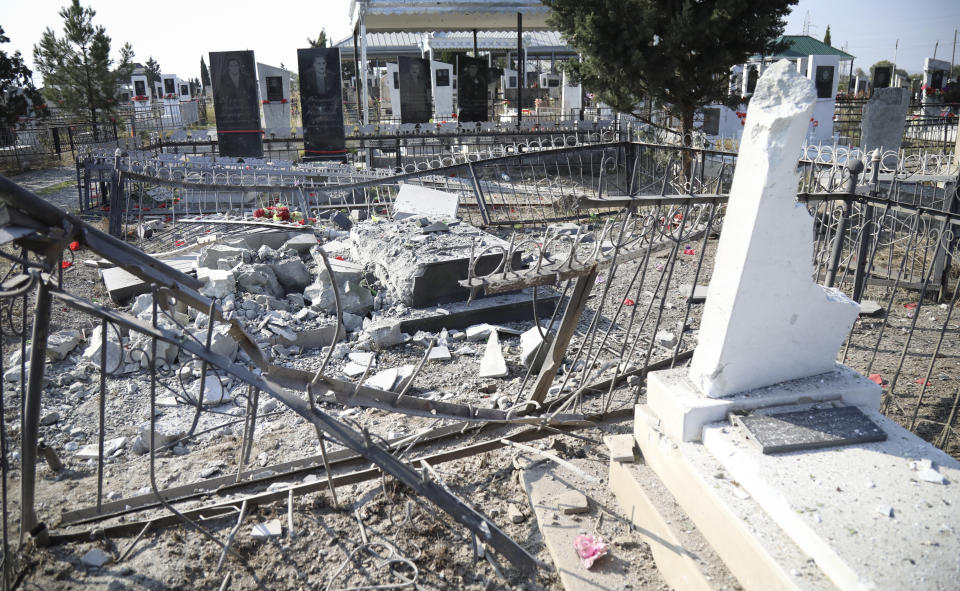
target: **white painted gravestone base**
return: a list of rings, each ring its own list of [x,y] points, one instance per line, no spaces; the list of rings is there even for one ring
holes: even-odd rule
[[[795,65],[785,60],[770,67],[759,82],[750,105],[724,224],[727,230],[721,236],[697,346],[691,366],[690,379],[708,397],[717,398],[776,383],[833,371],[839,347],[856,318],[860,306],[836,290],[824,288],[812,281],[813,220],[804,205],[796,202],[797,175],[796,154],[802,144],[816,96],[812,82],[797,73]]]

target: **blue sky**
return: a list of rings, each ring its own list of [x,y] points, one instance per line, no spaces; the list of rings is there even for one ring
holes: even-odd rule
[[[126,40],[133,44],[137,61],[144,62],[150,55],[159,61],[164,72],[172,72],[183,78],[198,77],[200,57],[210,51],[253,49],[259,62],[290,67],[296,63],[296,48],[306,46],[306,38],[325,28],[330,37],[339,40],[350,34],[348,10],[349,0],[285,0],[278,2],[239,0],[167,0],[147,4],[116,0],[84,0],[83,5],[91,5],[97,10],[96,23],[104,25],[112,38],[115,53]],[[954,30],[960,28],[960,0],[800,0],[788,20],[786,34],[800,34],[805,16],[809,11],[812,36],[822,39],[826,26],[830,25],[833,44],[856,56],[855,67],[866,69],[881,58],[893,61],[896,41],[900,40],[896,62],[909,72],[921,72],[924,57],[933,57],[935,43],[940,41],[936,57],[950,61]],[[2,0],[0,4],[0,22],[11,42],[0,47],[7,53],[20,49],[32,67],[32,47],[39,39],[45,27],[50,26],[60,34],[61,23],[57,13],[67,0]]]

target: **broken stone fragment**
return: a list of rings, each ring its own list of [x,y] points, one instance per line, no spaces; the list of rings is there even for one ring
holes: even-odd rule
[[[291,249],[296,251],[301,254],[309,252],[311,248],[317,246],[317,240],[312,232],[306,232],[304,233],[299,233],[293,236],[282,245],[281,250]]]
[[[115,372],[120,368],[123,354],[119,341],[118,332],[112,328],[108,327],[107,334],[107,348],[106,371],[109,373]],[[97,325],[92,332],[88,340],[88,345],[82,355],[83,359],[99,366],[101,360],[103,325]]]
[[[264,264],[254,264],[241,267],[236,279],[239,288],[250,293],[259,294],[271,295],[275,297],[283,297],[283,291],[271,266]]]
[[[153,433],[153,439],[154,447],[158,449],[168,445],[184,436],[184,431],[172,423],[164,421],[157,421]],[[149,452],[148,443],[151,439],[150,423],[148,422],[140,426],[138,436],[134,442],[132,448],[133,453],[142,454]]]
[[[273,519],[266,522],[252,526],[251,535],[255,540],[263,540],[275,537],[279,537],[282,533],[282,525],[280,519]]]
[[[233,246],[222,244],[214,244],[202,251],[197,260],[197,264],[198,268],[204,267],[213,269],[217,269],[220,260],[231,261],[241,259],[245,249]]]
[[[489,335],[483,357],[482,357],[478,374],[479,378],[505,377],[509,375],[509,371],[506,364],[501,348],[498,335],[496,331],[492,330]]]
[[[85,553],[81,559],[82,564],[89,567],[100,568],[112,559],[102,550],[98,548],[94,548]]]
[[[233,272],[203,267],[198,267],[197,272],[197,279],[204,283],[199,290],[201,294],[214,298],[224,298],[232,294],[236,291],[236,281]]]
[[[229,392],[223,385],[220,379],[214,375],[207,375],[203,382],[204,386],[203,391],[203,406],[216,406],[230,402],[232,398]],[[201,382],[198,381],[195,385],[192,393],[195,399],[199,397]]]
[[[533,371],[538,371],[546,355],[549,344],[553,337],[553,333],[547,331],[546,327],[534,326],[520,335],[520,344],[521,348],[520,359],[521,364],[525,367],[532,367]],[[541,329],[547,338],[548,344],[541,347],[544,340],[540,333]]]
[[[372,341],[375,348],[381,349],[399,344],[404,341],[400,328],[400,322],[388,319],[383,319],[378,321],[372,322],[365,328],[364,333],[369,336]]]
[[[67,329],[53,333],[48,337],[46,353],[47,358],[53,361],[59,361],[65,359],[67,355],[75,349],[82,339],[82,335],[79,330]]]
[[[287,292],[301,292],[312,283],[312,278],[306,266],[300,259],[287,259],[272,266],[278,281]]]
[[[556,502],[557,508],[561,510],[564,515],[577,514],[589,512],[589,502],[586,496],[581,492],[574,490],[567,490],[558,497]]]

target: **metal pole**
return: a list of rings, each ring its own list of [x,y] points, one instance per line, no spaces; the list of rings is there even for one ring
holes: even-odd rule
[[[473,57],[476,58],[478,57],[478,32],[476,28],[473,31]]]
[[[40,279],[36,301],[34,323],[32,331],[32,348],[30,356],[29,371],[24,413],[24,421],[22,442],[21,523],[20,540],[23,541],[25,533],[31,532],[39,523],[35,510],[35,486],[42,390],[42,383],[49,332],[51,297],[49,289],[44,281]]]
[[[523,71],[523,58],[522,54],[523,50],[522,35],[522,13],[518,11],[517,16],[517,69],[518,73],[517,96],[517,127],[520,126],[522,119],[522,103],[525,73]]]
[[[359,23],[354,30],[354,53],[355,61],[356,83],[357,116],[358,126],[361,122],[360,109],[362,98],[360,83],[361,78],[360,63],[359,40]]]
[[[362,68],[361,68],[363,88],[363,123],[368,125],[369,121],[368,105],[369,91],[367,85],[367,58],[366,53],[367,47],[365,23],[364,23],[362,16],[359,21],[360,33],[360,45]]]

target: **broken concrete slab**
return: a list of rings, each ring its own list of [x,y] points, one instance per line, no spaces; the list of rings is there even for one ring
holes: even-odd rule
[[[308,253],[312,248],[317,246],[318,243],[316,237],[311,233],[298,233],[282,244],[280,250],[290,249],[294,250],[300,254]]]
[[[858,315],[872,317],[881,315],[885,310],[885,308],[875,301],[869,300],[863,300],[860,304],[860,311]]]
[[[251,528],[251,537],[257,540],[264,540],[281,536],[282,534],[282,522],[278,519],[274,519],[255,525]]]
[[[306,266],[300,259],[286,259],[271,265],[278,281],[286,293],[301,292],[312,283],[313,278]]]
[[[120,366],[123,359],[123,352],[119,342],[119,336],[116,330],[112,328],[107,328],[107,348],[106,369],[108,373],[116,371]],[[101,362],[102,352],[103,325],[97,325],[93,330],[88,340],[88,345],[82,355],[83,359],[99,366]]]
[[[459,203],[459,195],[407,183],[403,183],[398,192],[393,207],[395,220],[400,220],[411,217],[419,217],[423,216],[443,220],[456,220]]]
[[[444,345],[434,345],[427,357],[428,360],[435,361],[444,361],[452,359],[452,356],[448,347]]]
[[[98,548],[95,548],[90,550],[81,557],[81,563],[86,566],[96,568],[100,568],[113,559],[102,550]]]
[[[238,288],[250,293],[270,295],[279,298],[283,298],[284,292],[280,285],[272,266],[266,264],[259,263],[242,266],[238,271],[236,278]]]
[[[236,280],[233,272],[226,270],[221,270],[204,267],[199,267],[197,271],[197,278],[205,284],[199,289],[200,293],[209,297],[221,299],[236,292]]]
[[[496,331],[491,331],[489,335],[483,357],[480,362],[478,377],[482,378],[501,377],[507,377],[509,373],[502,351],[498,335]]]
[[[364,329],[364,333],[370,337],[373,341],[375,348],[381,349],[393,346],[404,342],[403,334],[400,329],[400,325],[399,321],[388,319],[382,319],[377,321],[372,322]]]
[[[694,287],[690,284],[681,284],[679,291],[681,296],[686,298],[691,303],[701,303],[706,301],[709,287],[708,285],[701,285],[699,284]]]
[[[216,269],[220,260],[231,260],[241,259],[245,250],[244,248],[222,244],[214,244],[203,250],[201,252],[197,260],[198,271],[201,268],[207,268]]]
[[[624,462],[631,463],[636,461],[635,451],[635,442],[633,436],[629,434],[621,435],[604,436],[603,441],[607,446],[609,451],[610,457],[613,462]]]
[[[566,515],[571,515],[585,513],[589,512],[590,507],[588,498],[582,493],[576,490],[571,489],[558,494],[554,502],[556,508]]]
[[[53,361],[59,361],[65,359],[67,355],[75,349],[82,340],[82,335],[79,330],[71,329],[65,329],[50,334],[48,338],[46,353],[47,358]]]

